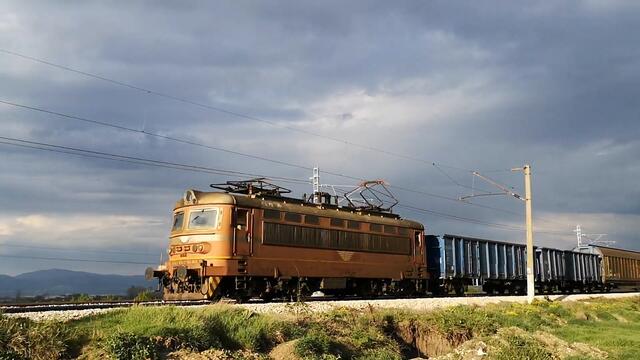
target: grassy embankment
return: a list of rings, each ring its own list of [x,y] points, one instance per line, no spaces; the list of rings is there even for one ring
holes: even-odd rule
[[[340,358],[375,359],[400,359],[419,355],[452,359],[549,359],[558,358],[581,359],[587,358],[640,359],[640,297],[627,299],[566,303],[538,302],[532,305],[504,304],[481,307],[461,306],[429,312],[371,309],[359,311],[344,308],[321,314],[310,314],[304,304],[292,304],[290,315],[260,315],[238,308],[222,305],[203,308],[132,308],[65,323],[52,322],[42,323],[0,317],[0,359],[59,359],[73,357],[85,358],[145,359],[190,357],[194,359],[233,358],[289,358],[334,359]]]

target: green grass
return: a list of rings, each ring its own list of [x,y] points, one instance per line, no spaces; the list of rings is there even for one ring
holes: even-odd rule
[[[568,341],[588,343],[595,346],[600,349],[608,352],[611,359],[640,359],[640,323],[628,324],[622,324],[616,321],[604,321],[600,322],[586,321],[581,321],[578,323],[574,323],[568,326],[561,327],[553,331],[554,334]]]
[[[155,308],[139,307],[116,311],[92,318],[87,318],[73,323],[73,327],[80,333],[89,335],[85,338],[86,342],[99,343],[113,354],[121,354],[120,359],[138,358],[126,349],[137,349],[134,354],[139,354],[140,358],[155,358],[160,353],[173,350],[188,349],[199,351],[214,348],[237,350],[242,349],[257,351],[266,351],[278,343],[293,337],[297,331],[294,322],[279,320],[269,315],[260,315],[244,310],[227,306],[214,306],[203,309],[188,309],[172,307]]]
[[[563,351],[564,357],[573,359],[596,358],[605,350],[611,359],[640,359],[640,297],[623,299],[564,303],[538,301],[531,305],[519,304],[499,304],[484,306],[458,306],[426,312],[391,309],[377,310],[372,308],[361,310],[342,308],[319,314],[299,310],[288,316],[257,314],[237,307],[218,305],[199,308],[155,307],[133,307],[65,323],[32,321],[0,317],[0,359],[60,359],[81,356],[85,359],[110,357],[114,359],[157,359],[172,351],[202,351],[210,349],[230,350],[234,358],[243,358],[242,352],[266,354],[278,345],[296,339],[295,343],[290,343],[292,354],[308,359],[354,359],[393,360],[417,356],[418,350],[433,357],[455,349],[477,351],[479,344],[486,345],[488,359],[548,359]],[[574,345],[575,341],[591,346]]]
[[[17,319],[2,317],[0,314],[0,359],[5,360],[10,360],[31,359],[40,360],[61,359],[67,357],[73,352],[73,348],[75,344],[73,331],[68,327],[63,324],[52,322],[35,322],[25,319]]]
[[[329,336],[325,332],[318,330],[312,330],[307,333],[298,340],[295,345],[295,353],[302,358],[311,359],[320,358],[320,359],[332,357],[339,358],[330,353],[333,345]]]
[[[499,337],[495,340],[488,343],[494,346],[495,350],[491,354],[491,358],[497,360],[540,360],[553,359],[553,352],[545,348],[540,342],[535,340],[528,336],[516,333],[508,333],[507,333]]]
[[[578,342],[593,346],[608,353],[610,359],[640,359],[640,297],[615,300],[595,299],[587,301],[567,303],[560,303],[543,301],[528,305],[511,304],[484,307],[483,311],[494,313],[494,318],[500,327],[514,326],[530,331],[544,330],[570,343]],[[515,345],[510,349],[504,350],[514,357],[526,353],[523,348]],[[527,355],[528,358],[546,358],[538,352],[538,356]],[[510,358],[507,356],[497,356],[497,358]],[[527,346],[531,350],[534,346]]]
[[[619,301],[594,301],[588,306],[583,306],[580,310],[580,316],[569,321],[567,325],[555,328],[552,332],[565,340],[591,344],[609,353],[611,359],[640,359],[640,298],[635,298]]]
[[[640,359],[640,297],[615,300],[594,299],[587,302],[581,302],[569,303],[563,306],[555,305],[561,308],[558,318],[555,322],[549,322],[545,324],[549,332],[568,342],[577,342],[589,344],[609,353],[609,359]]]

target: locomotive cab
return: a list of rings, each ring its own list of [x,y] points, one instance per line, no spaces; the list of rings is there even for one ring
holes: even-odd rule
[[[167,262],[156,269],[147,269],[147,278],[159,278],[160,287],[164,289],[164,299],[171,300],[204,299],[215,297],[222,278],[226,276],[239,274],[243,269],[239,269],[243,263],[238,261],[238,257],[250,255],[249,210],[237,207],[235,196],[223,193],[207,193],[188,190],[182,199],[176,203],[173,213],[173,221],[169,241]]]

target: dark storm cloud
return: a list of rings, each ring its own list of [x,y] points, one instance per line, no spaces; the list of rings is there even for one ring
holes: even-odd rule
[[[442,166],[446,175],[429,164],[406,160],[281,128],[287,126],[468,169],[506,169],[531,161],[534,168],[534,202],[540,228],[566,231],[566,237],[541,233],[536,236],[542,244],[571,247],[571,227],[579,222],[591,232],[606,232],[622,246],[639,248],[637,233],[640,164],[638,160],[640,53],[635,45],[640,8],[628,2],[402,2],[259,3],[245,2],[207,3],[141,2],[119,6],[94,1],[68,4],[9,2],[0,16],[0,47],[38,57],[208,105],[274,122],[280,127],[136,91],[0,53],[0,99],[17,102],[259,156],[350,175],[386,179],[393,184],[456,198],[472,191],[455,185],[447,176],[470,187],[472,180],[468,172]],[[111,248],[129,231],[124,247],[145,246],[154,253],[163,247],[170,207],[185,189],[225,180],[221,177],[0,146],[2,173],[0,177],[0,241],[30,241],[47,244],[60,236],[73,243]],[[146,158],[305,179],[310,175],[306,170],[163,140],[139,133],[117,130],[0,105],[0,135]],[[400,202],[488,222],[522,226],[521,216],[397,190]],[[399,210],[405,216],[424,221],[432,233],[458,233],[520,242],[523,233],[441,219],[436,216]],[[507,198],[476,201],[518,213],[522,204]],[[489,174],[521,190],[522,175],[500,172]],[[87,230],[92,240],[75,232],[73,221],[98,222]],[[20,269],[2,264],[0,272],[16,272],[49,265],[22,262]],[[57,234],[44,234],[39,226],[53,222],[66,225]],[[346,185],[354,181],[324,174],[323,182]],[[97,225],[102,217],[108,225],[118,224],[127,217],[121,230]],[[297,185],[292,187],[298,195],[311,189]],[[26,226],[22,232],[14,231],[18,223]]]

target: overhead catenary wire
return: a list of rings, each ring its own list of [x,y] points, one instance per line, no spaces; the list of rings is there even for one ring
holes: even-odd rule
[[[458,222],[462,222],[485,226],[510,231],[524,231],[524,227],[520,226],[499,223],[489,222],[482,220],[459,216],[445,213],[404,204],[398,204],[397,206],[410,211],[428,214]],[[558,230],[548,229],[540,229],[535,232],[553,235],[571,235],[566,232]]]
[[[167,140],[188,145],[200,147],[232,154],[291,167],[312,171],[311,167],[301,165],[267,158],[259,155],[249,154],[224,148],[201,143],[194,141],[142,130],[119,125],[111,123],[59,112],[33,106],[26,105],[0,99],[0,103],[11,106],[43,113],[78,121],[89,123],[100,126],[112,128]],[[327,174],[359,180],[361,179],[331,172],[325,171]]]
[[[20,53],[6,49],[0,48],[0,52],[17,57],[88,77],[120,86],[147,94],[169,99],[249,120],[260,122],[273,126],[302,133],[356,147],[426,164],[435,166],[448,178],[460,186],[468,188],[468,186],[460,184],[439,168],[443,167],[470,172],[468,169],[425,160],[417,157],[398,153],[330,136],[317,133],[303,129],[280,124],[276,122],[210,105],[136,85],[86,71],[59,64],[52,61]],[[276,160],[264,158],[220,148],[215,150],[223,151],[242,156],[246,156],[262,160],[300,168],[310,171],[310,168],[295,164],[280,162]],[[122,129],[131,130],[154,136],[163,137],[168,140],[190,143],[190,141],[182,139],[173,139],[158,134],[154,134],[141,130],[127,128],[112,124],[102,124],[107,126],[118,127]],[[463,202],[468,205],[480,207],[506,213],[515,213],[501,209],[469,202]],[[362,181],[363,179],[356,177],[324,171],[325,173],[354,180]],[[505,172],[510,172],[510,169],[483,170],[484,173]],[[559,223],[545,218],[537,217],[540,221]],[[194,143],[190,145],[211,147],[206,145]],[[423,195],[434,196],[430,194],[423,193]],[[56,114],[60,116],[67,116],[63,114]],[[87,120],[91,123],[96,121]]]
[[[406,204],[398,204],[397,207],[410,211],[425,214],[431,215],[453,221],[469,223],[479,225],[510,231],[524,231],[524,227],[521,226],[497,223],[449,214],[420,207]],[[536,230],[539,233],[554,235],[569,235],[566,231],[540,228]],[[336,189],[343,196],[349,191]],[[334,190],[339,186],[333,186]],[[521,214],[515,213],[519,215]]]
[[[45,143],[9,137],[0,136],[1,139],[8,141],[0,141],[0,144],[11,145],[44,151],[51,151],[66,154],[77,155],[77,154],[101,158],[99,159],[131,162],[142,165],[156,166],[178,170],[202,172],[210,173],[211,168],[175,163],[169,163],[162,161],[151,159],[127,156],[78,148]],[[481,220],[466,218],[455,215],[445,213],[406,205],[398,205],[400,207],[422,212],[449,219],[459,221],[464,221],[478,225],[482,225],[511,230],[515,230],[515,227],[507,224],[491,223],[485,222]],[[293,179],[288,179],[303,184],[309,184],[309,180]],[[252,174],[250,175],[262,177],[273,178],[267,175],[262,175]],[[227,170],[218,169],[215,170],[223,173]],[[9,142],[14,140],[16,143]],[[231,173],[239,173],[235,171]]]
[[[52,61],[20,53],[6,49],[0,47],[0,52],[27,60],[81,75],[112,84],[147,94],[191,105],[248,120],[263,123],[267,125],[300,133],[367,150],[384,154],[391,156],[429,165],[433,164],[433,162],[413,156],[397,153],[392,151],[354,142],[347,140],[299,128],[281,124],[277,122],[265,119],[260,117],[249,115],[196,101],[182,97],[170,94],[118,80],[101,75],[59,64]],[[447,167],[459,169],[458,167],[446,165]]]
[[[19,259],[45,260],[52,261],[77,262],[102,263],[119,264],[145,265],[155,265],[151,262],[141,262],[118,260],[89,259],[71,258],[54,257],[40,256],[22,255],[4,254],[0,254],[0,257],[6,258]]]
[[[301,133],[355,147],[388,155],[399,158],[418,162],[428,165],[435,165],[468,172],[473,170],[465,169],[460,167],[438,163],[412,156],[353,142],[348,140],[322,134],[299,128],[281,124],[255,116],[249,115],[196,101],[125,82],[90,72],[77,69],[48,60],[16,52],[8,49],[0,48],[0,52],[27,60],[35,62],[66,71],[131,89],[148,95],[152,95],[215,111],[240,118],[260,122],[268,125]],[[485,172],[493,172],[512,171],[509,169],[498,169],[494,170],[483,171]],[[356,177],[344,176],[353,180],[363,180]],[[336,175],[326,171],[323,171],[328,174]],[[245,154],[239,154],[237,155],[248,156]]]
[[[398,207],[411,211],[423,213],[433,215],[444,218],[457,221],[498,228],[505,230],[520,231],[523,230],[517,226],[513,226],[506,224],[487,222],[481,220],[454,215],[417,207],[416,206],[399,204]]]
[[[177,163],[139,157],[128,156],[117,154],[58,145],[21,139],[10,137],[0,136],[0,139],[9,141],[0,141],[0,144],[29,148],[37,150],[48,151],[101,159],[119,161],[128,163],[183,170],[229,176],[239,176],[264,177],[285,182],[301,184],[308,184],[308,180],[266,175],[205,167],[191,164]]]
[[[0,136],[0,139],[18,142],[22,144],[11,143],[0,141],[0,144],[18,146],[40,150],[60,152],[87,157],[99,158],[109,160],[115,160],[123,162],[182,170],[211,173],[219,175],[240,177],[244,176],[261,177],[265,177],[276,180],[298,184],[309,184],[308,180],[281,177],[219,169],[200,166],[189,164],[184,164],[122,155],[58,145]],[[460,201],[457,199],[424,191],[415,190],[395,185],[387,185],[391,188],[403,191],[420,194],[451,201],[458,202]],[[467,202],[462,203],[493,210],[516,215],[520,215],[519,213],[485,205]],[[40,111],[42,110],[49,113],[49,111],[4,101],[0,100],[1,103],[23,107]],[[111,124],[86,119],[82,119],[94,123],[108,126]],[[124,127],[115,126],[128,131],[140,131]],[[50,112],[57,115],[68,117],[73,115],[62,114]],[[150,135],[153,133],[143,132],[145,134]],[[431,211],[432,215],[437,212]],[[49,147],[49,149],[41,147]]]
[[[425,191],[413,189],[391,184],[387,184],[388,187],[396,190],[423,195],[440,199],[445,200],[461,203],[481,208],[484,208],[508,214],[521,216],[522,214],[517,212],[499,208],[481,204],[473,203],[466,201],[461,201],[458,199]],[[343,185],[341,186],[333,185],[333,187],[347,187]],[[343,191],[344,194],[348,191]]]
[[[502,193],[493,193],[482,189],[478,189],[473,186],[470,187],[460,183],[443,170],[442,170],[438,164],[434,163],[433,165],[446,177],[454,184],[461,187],[470,189],[473,191],[479,190],[483,192],[480,194],[471,194],[477,196],[486,196],[505,195]],[[538,221],[553,223],[557,225],[565,226],[568,224],[563,224],[557,221],[538,215],[533,217]],[[487,208],[506,213],[517,215],[525,215],[518,212],[512,211],[486,206]],[[503,172],[513,172],[513,169],[509,169],[507,170],[495,170],[487,171],[492,173]],[[475,172],[472,172],[472,179],[475,179]],[[468,200],[458,199],[462,201],[468,202]],[[511,189],[515,188],[512,186],[507,186]]]
[[[16,144],[0,140],[0,144],[17,146],[40,150],[57,152],[74,155],[85,155],[91,157],[96,157],[102,159],[109,160],[124,161],[130,163],[182,170],[211,173],[226,175],[223,170],[206,168],[197,166],[175,163],[170,163],[144,158],[126,156],[104,152],[100,152],[72,147],[63,146],[8,137],[0,136],[0,139],[19,142],[19,144]],[[287,179],[300,184],[309,184],[309,181],[294,179]],[[275,178],[268,175],[264,175],[250,174],[250,175],[271,178]],[[441,213],[445,216],[452,218],[457,216]],[[442,214],[434,211],[429,211],[433,214]],[[44,148],[41,146],[51,147],[51,149]]]
[[[91,253],[106,253],[127,255],[140,256],[156,257],[155,253],[143,252],[128,251],[122,250],[123,251],[116,250],[102,249],[80,248],[75,247],[73,248],[68,248],[48,246],[35,245],[27,244],[20,244],[4,242],[0,242],[0,247],[20,248],[27,249],[43,250],[60,251],[70,252]]]
[[[441,166],[436,163],[432,163],[433,166],[442,174],[454,184],[460,187],[470,189],[474,191],[478,191],[478,190],[483,192],[488,193],[488,191],[481,189],[476,189],[475,187],[462,184],[456,180],[450,175],[441,168]]]
[[[281,124],[276,122],[207,104],[118,80],[56,63],[46,59],[31,56],[6,49],[0,48],[0,52],[17,57],[88,77],[148,94],[192,105],[249,120],[260,122],[273,126],[329,140],[356,147],[434,166],[449,179],[459,186],[469,188],[468,186],[461,184],[453,179],[439,167],[446,167],[469,172],[470,170],[454,166],[429,161],[413,156],[398,153],[347,140]],[[169,140],[197,146],[205,147],[238,155],[311,171],[310,167],[290,163],[259,156],[199,143],[184,139],[180,139],[146,131],[75,116],[0,100],[3,103],[28,109],[45,112],[51,114],[124,130],[137,132]],[[459,202],[464,204],[512,214],[522,215],[522,214],[498,208],[469,202]],[[359,177],[336,173],[325,170],[327,174],[360,181],[365,180]],[[425,192],[415,192],[428,196],[436,197],[451,201],[460,201],[456,199]],[[510,171],[509,169],[497,169],[483,172],[495,172]],[[553,221],[538,217],[543,221]],[[399,187],[393,187],[397,189],[406,190]]]
[[[0,103],[10,106],[48,114],[73,120],[80,121],[92,124],[145,135],[164,139],[185,144],[247,157],[309,171],[313,171],[313,168],[306,166],[246,153],[184,139],[155,133],[123,126],[88,118],[50,110],[39,107],[21,104],[14,102],[0,99]],[[389,187],[399,190],[454,202],[463,205],[471,206],[488,209],[509,214],[522,215],[519,213],[486,205],[484,205],[470,202],[451,197],[413,189],[397,185],[390,184]],[[352,180],[361,181],[366,180],[361,177],[335,172],[324,168],[323,173]],[[278,178],[271,177],[273,180]],[[446,166],[452,168],[451,166]]]

